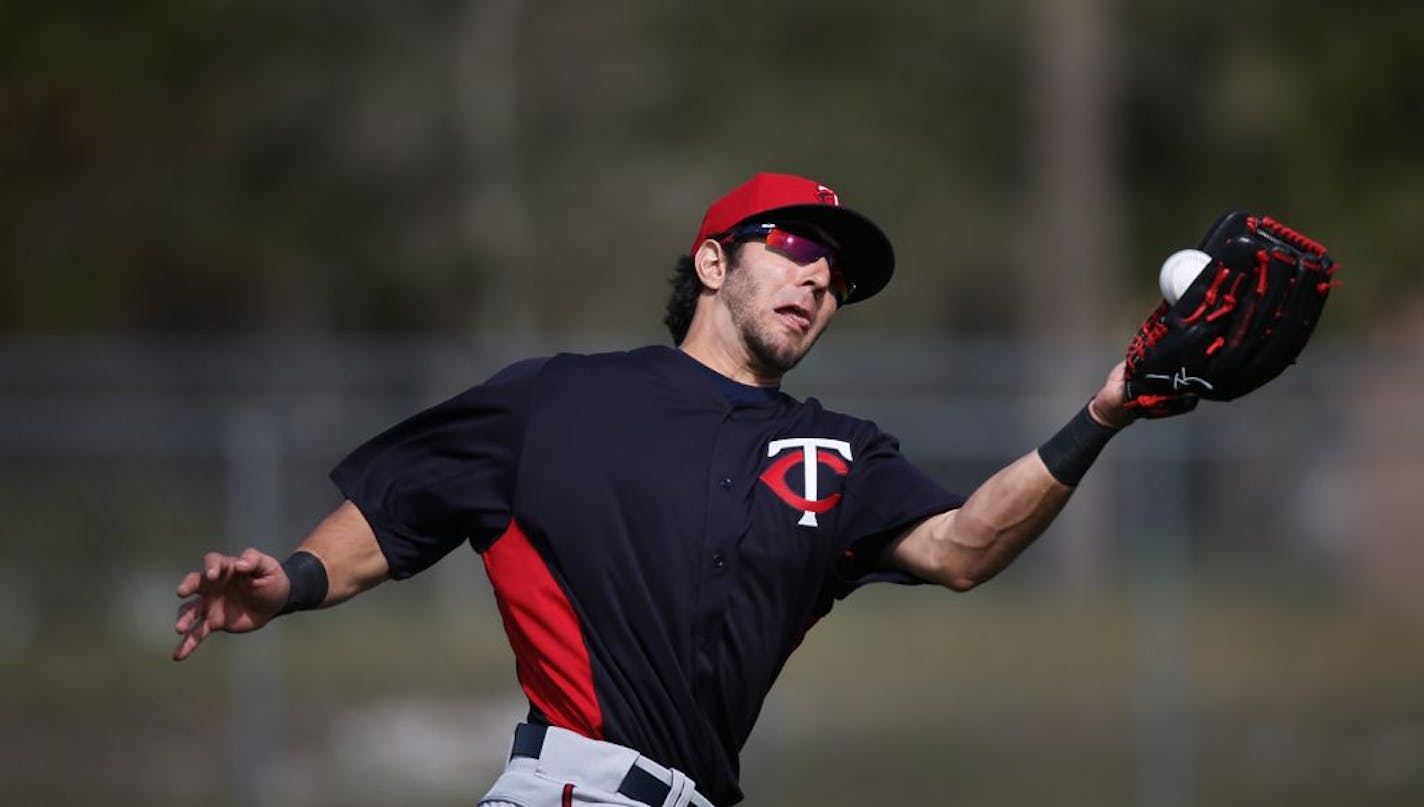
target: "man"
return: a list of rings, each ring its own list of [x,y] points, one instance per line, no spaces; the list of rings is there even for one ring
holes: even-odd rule
[[[251,548],[236,556],[212,553],[180,582],[177,659],[187,658],[211,631],[250,632],[285,612],[337,604],[386,580],[413,576],[465,541],[482,554],[513,649],[531,716],[517,728],[509,765],[482,803],[530,806],[582,804],[729,805],[740,801],[737,757],[771,684],[807,630],[840,598],[872,580],[927,581],[965,592],[1002,570],[1050,524],[1109,437],[1136,417],[1124,396],[1122,364],[1060,434],[992,476],[966,499],[946,492],[903,458],[895,441],[872,423],[824,410],[815,400],[795,401],[777,388],[842,307],[870,298],[890,281],[894,260],[890,242],[872,221],[842,206],[831,188],[799,177],[761,173],[713,204],[677,274],[666,320],[677,345],[592,356],[565,355],[516,363],[479,386],[403,422],[355,450],[331,474],[347,499],[282,563]]]

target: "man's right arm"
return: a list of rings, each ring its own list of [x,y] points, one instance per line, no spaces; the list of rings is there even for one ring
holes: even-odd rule
[[[283,565],[271,556],[250,547],[237,556],[207,553],[201,570],[187,573],[178,586],[177,595],[186,599],[180,607],[174,628],[182,637],[172,656],[176,660],[184,660],[213,631],[241,633],[257,630],[281,612],[292,598],[293,586]],[[325,576],[326,594],[315,607],[336,605],[389,578],[387,561],[368,522],[355,505],[347,501],[324,519],[296,549],[308,553],[321,563],[317,573]]]

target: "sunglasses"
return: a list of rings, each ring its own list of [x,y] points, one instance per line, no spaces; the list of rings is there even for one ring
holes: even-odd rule
[[[844,305],[855,289],[854,283],[848,280],[839,264],[839,258],[834,249],[811,237],[792,232],[778,225],[769,223],[755,223],[740,226],[728,232],[719,242],[725,244],[738,240],[763,240],[767,249],[790,259],[800,265],[807,265],[825,257],[830,268],[830,281],[828,289],[840,305]]]

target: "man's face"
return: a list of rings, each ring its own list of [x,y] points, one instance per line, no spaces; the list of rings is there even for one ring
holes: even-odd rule
[[[722,294],[731,319],[758,370],[778,376],[792,369],[809,350],[827,326],[838,305],[828,288],[831,278],[831,268],[824,258],[802,265],[754,240],[743,243],[735,266],[728,271]]]

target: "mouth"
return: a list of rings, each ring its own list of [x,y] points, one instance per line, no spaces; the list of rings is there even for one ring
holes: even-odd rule
[[[812,318],[809,310],[801,306],[793,304],[779,307],[774,310],[780,320],[797,332],[808,333],[812,324]]]

